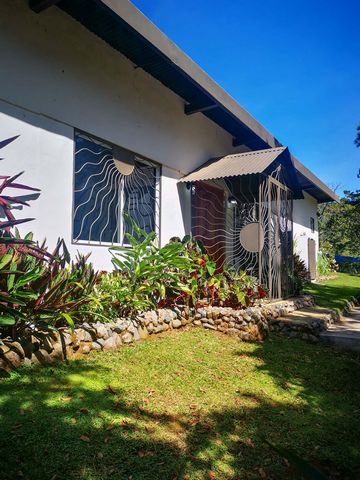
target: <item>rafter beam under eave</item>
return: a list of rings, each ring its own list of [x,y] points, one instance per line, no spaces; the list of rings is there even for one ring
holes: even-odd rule
[[[249,150],[256,150],[269,148],[269,147],[265,142],[260,139],[255,138],[251,138],[248,136],[243,136],[241,137],[233,137],[233,139],[232,143],[233,147],[245,146],[249,148],[251,149]]]
[[[218,106],[216,103],[201,104],[189,103],[191,104],[186,104],[184,107],[184,114],[189,115],[200,112],[203,112],[214,109]]]
[[[244,140],[242,139],[241,139],[234,137],[232,143],[233,147],[237,147],[244,144]]]
[[[40,13],[46,9],[60,2],[60,0],[29,0],[29,7],[36,13]]]

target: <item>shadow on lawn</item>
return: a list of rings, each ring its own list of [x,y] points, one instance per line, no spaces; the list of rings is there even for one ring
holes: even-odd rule
[[[286,392],[296,394],[300,402],[297,407],[275,402],[267,404],[265,396],[258,399],[261,406],[255,413],[257,428],[255,436],[261,433],[261,416],[271,434],[269,440],[274,443],[290,449],[324,472],[331,479],[353,480],[360,477],[360,423],[359,419],[360,407],[360,363],[358,354],[346,353],[322,346],[316,346],[304,343],[297,339],[282,341],[275,336],[248,355],[260,362],[257,370],[268,374],[277,385]]]
[[[0,471],[3,480],[16,479],[40,480],[79,479],[93,480],[112,479],[153,480],[209,479],[213,470],[224,470],[212,478],[243,479],[271,478],[276,479],[297,478],[280,457],[264,445],[264,438],[294,449],[301,455],[326,468],[329,478],[344,479],[356,478],[355,466],[359,456],[356,444],[360,432],[354,424],[349,411],[342,410],[342,400],[348,405],[355,384],[359,385],[360,378],[354,378],[355,368],[343,361],[330,372],[323,359],[318,372],[311,346],[306,347],[304,355],[299,357],[292,348],[293,341],[276,343],[266,342],[250,354],[238,353],[244,357],[253,357],[257,362],[257,368],[270,374],[273,381],[285,391],[295,388],[299,389],[299,405],[271,400],[267,397],[265,384],[261,395],[240,390],[234,404],[223,410],[203,413],[200,405],[185,415],[158,414],[145,404],[128,402],[120,390],[104,389],[96,390],[92,384],[93,366],[81,361],[62,366],[19,370],[17,383],[5,382],[0,385],[1,403]],[[179,442],[160,434],[157,429],[173,430],[175,426],[179,432]],[[109,375],[109,369],[97,366],[96,376]],[[338,378],[337,389],[325,376],[330,373]],[[121,415],[122,420],[112,424],[110,418],[115,415]],[[69,376],[73,379],[79,377],[79,384],[70,383]],[[353,450],[349,449],[349,436],[353,438]],[[61,394],[61,401],[53,399]],[[345,450],[338,451],[341,444]]]
[[[318,284],[312,283],[305,289],[306,293],[310,293],[315,296],[316,304],[323,307],[337,309],[341,312],[346,305],[347,300],[351,299],[353,297],[360,297],[360,288],[354,286],[350,286],[335,284]]]

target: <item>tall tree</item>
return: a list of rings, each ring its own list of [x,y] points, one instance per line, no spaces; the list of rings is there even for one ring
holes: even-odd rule
[[[319,213],[320,248],[326,253],[358,257],[360,254],[360,190],[353,192],[344,192],[344,196],[339,203],[335,202],[326,206],[320,206]]]

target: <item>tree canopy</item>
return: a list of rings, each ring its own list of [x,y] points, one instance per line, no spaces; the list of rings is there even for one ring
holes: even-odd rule
[[[320,247],[325,253],[360,257],[360,189],[353,191],[345,191],[344,196],[339,203],[333,203],[324,205],[320,205],[318,210],[319,218]],[[357,134],[355,140],[355,145],[360,148],[360,124],[357,128]],[[358,175],[360,178],[360,169]]]
[[[322,251],[333,255],[360,256],[360,190],[353,192],[344,192],[344,196],[339,203],[335,203],[320,205],[319,210],[319,219],[320,247]]]

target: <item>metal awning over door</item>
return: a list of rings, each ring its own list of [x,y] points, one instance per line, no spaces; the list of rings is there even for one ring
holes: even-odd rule
[[[267,174],[271,174],[274,164],[282,165],[284,181],[293,192],[295,198],[303,198],[301,187],[299,183],[292,157],[287,147],[274,148],[228,155],[210,160],[197,169],[180,179],[178,183],[187,182],[191,182],[212,180],[229,178],[247,175]]]
[[[252,152],[224,157],[216,161],[212,160],[196,171],[180,180],[191,185],[192,199],[192,233],[196,239],[201,240],[215,261],[219,271],[228,266],[238,271],[245,270],[258,278],[260,282],[268,288],[270,297],[279,298],[288,296],[292,290],[293,259],[292,250],[292,211],[293,191],[299,199],[299,188],[290,155],[285,147],[258,152]]]

